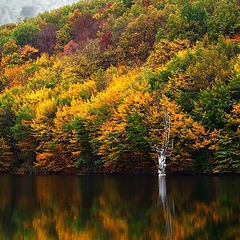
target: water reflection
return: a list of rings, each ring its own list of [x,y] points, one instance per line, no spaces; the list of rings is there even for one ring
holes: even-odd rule
[[[169,177],[165,178],[151,177],[96,177],[92,176],[72,177],[53,176],[49,177],[22,177],[0,176],[0,240],[102,240],[134,240],[187,239],[237,239],[240,235],[240,194],[239,187],[240,177],[223,178],[209,177],[198,178],[190,177]]]
[[[159,201],[161,198],[161,200],[164,210],[166,217],[166,231],[165,238],[166,240],[171,239],[172,239],[172,225],[171,212],[168,201],[166,189],[166,178],[159,175],[158,174],[159,190]]]

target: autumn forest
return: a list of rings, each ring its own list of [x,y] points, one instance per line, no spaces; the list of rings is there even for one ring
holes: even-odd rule
[[[167,173],[240,173],[240,2],[236,0],[98,0],[90,1],[84,0],[16,23],[0,26],[0,172],[13,172],[22,169],[27,173],[156,173],[157,154],[152,147],[153,143],[161,147],[164,141],[163,112],[167,111],[171,117],[171,156],[167,158]]]

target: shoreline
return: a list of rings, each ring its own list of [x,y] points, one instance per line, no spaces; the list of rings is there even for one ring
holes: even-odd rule
[[[12,176],[158,176],[158,173],[113,173],[93,172],[83,173],[77,172],[73,173],[59,172],[45,172],[47,173],[39,172],[2,172],[1,174],[0,172],[0,176],[7,176],[5,175]],[[172,172],[166,174],[166,179],[168,176],[181,177],[187,177],[185,176],[194,177],[202,177],[206,176],[213,177],[229,177],[240,176],[240,173],[199,173],[179,172]]]

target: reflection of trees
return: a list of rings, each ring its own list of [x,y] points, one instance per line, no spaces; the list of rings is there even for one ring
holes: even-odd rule
[[[26,177],[22,178],[13,177],[9,176],[2,176],[0,179],[0,234],[0,238],[1,240],[30,239],[34,239],[35,234],[31,227],[32,217],[32,213],[36,203],[33,197],[31,197],[35,195],[35,183],[34,179]]]
[[[75,240],[79,239],[88,240],[106,240],[110,239],[119,240],[196,239],[235,239],[240,233],[239,226],[240,222],[239,218],[240,208],[239,204],[240,194],[238,190],[239,178],[171,178],[167,177],[167,192],[165,182],[155,177],[44,177],[29,178],[5,177],[0,178],[0,224],[0,240],[34,239],[45,240]]]
[[[182,178],[176,189],[176,183],[177,179],[168,184],[168,189],[170,193],[168,195],[171,202],[173,198],[175,203],[174,208],[174,215],[172,216],[173,226],[173,239],[231,239],[228,234],[233,231],[235,232],[231,236],[238,236],[237,231],[234,231],[239,224],[239,220],[237,216],[240,211],[240,207],[238,203],[240,198],[240,194],[236,194],[238,188],[229,188],[228,185],[235,186],[239,180],[235,181],[230,179],[216,178]],[[232,211],[235,209],[235,213]]]

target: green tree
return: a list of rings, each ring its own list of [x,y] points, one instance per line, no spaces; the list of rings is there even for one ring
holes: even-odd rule
[[[170,38],[173,39],[178,37],[184,39],[186,38],[193,42],[202,38],[206,32],[207,30],[207,23],[208,15],[206,11],[203,7],[199,2],[187,2],[182,6],[180,6],[177,10],[175,14],[170,14],[167,23],[168,21],[167,26]]]
[[[211,18],[209,18],[208,25],[208,29],[209,37],[213,38],[214,39],[218,38],[219,35],[228,35],[232,36],[239,28],[240,27],[239,22],[240,17],[239,12],[239,6],[235,0],[223,0],[218,2]]]
[[[227,121],[227,113],[231,113],[230,112],[232,105],[232,103],[229,91],[225,83],[219,80],[216,80],[214,85],[211,87],[209,87],[205,90],[200,93],[199,99],[196,105],[195,113],[197,114],[198,118],[198,119],[202,119],[203,125],[209,129],[220,129],[224,128],[225,125]]]
[[[25,23],[21,25],[19,25],[13,33],[13,37],[15,38],[17,44],[23,46],[29,44],[27,45],[35,46],[37,41],[38,36],[40,32],[39,26],[33,23]]]

